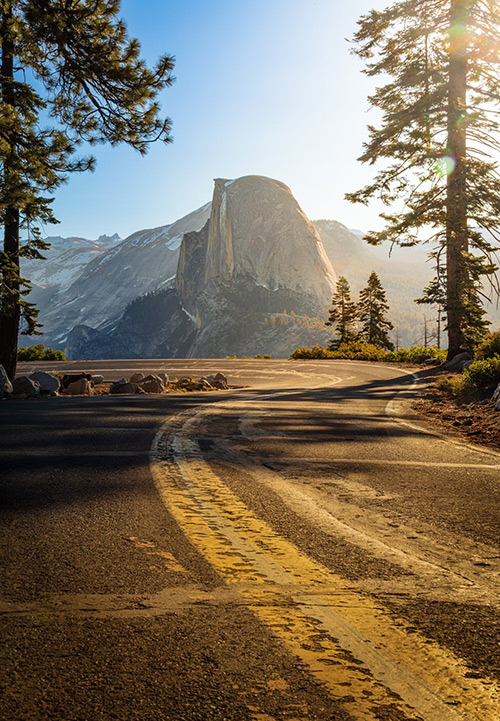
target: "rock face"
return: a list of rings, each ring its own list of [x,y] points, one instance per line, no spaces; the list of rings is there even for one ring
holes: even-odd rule
[[[204,234],[196,238],[195,233],[182,244],[176,284],[185,307],[194,309],[195,294],[186,291],[185,275],[190,265],[193,276],[193,260],[201,261],[202,283],[206,286],[211,281],[229,282],[240,277],[250,278],[258,286],[274,291],[283,288],[307,295],[320,307],[328,306],[335,286],[336,276],[317,232],[300,208],[288,187],[281,182],[260,176],[249,176],[233,180],[216,179],[210,220]],[[185,256],[189,252],[191,263]]]

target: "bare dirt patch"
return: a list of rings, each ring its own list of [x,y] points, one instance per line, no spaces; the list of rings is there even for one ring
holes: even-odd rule
[[[438,378],[445,374],[438,371],[434,379],[430,379],[422,396],[413,402],[412,406],[415,411],[429,420],[437,430],[448,431],[453,431],[472,442],[500,449],[500,412],[495,410],[495,405],[491,398],[494,388],[486,389],[467,399],[456,399],[439,389],[436,384]],[[448,373],[445,375],[457,375]]]

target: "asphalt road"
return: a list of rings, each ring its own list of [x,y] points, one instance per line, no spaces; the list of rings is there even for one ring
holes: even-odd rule
[[[176,361],[164,360],[49,364],[101,373],[114,380],[137,369],[197,376],[222,370],[239,390],[211,393],[3,401],[0,405],[1,534],[2,584],[0,595],[1,637],[0,720],[54,721],[135,720],[272,720],[493,721],[500,720],[500,454],[434,433],[432,426],[412,414],[407,403],[419,389],[411,370],[365,363],[215,360]]]

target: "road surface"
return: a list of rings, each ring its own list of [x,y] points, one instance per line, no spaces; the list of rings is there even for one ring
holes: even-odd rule
[[[115,379],[139,369],[197,376],[222,369],[239,391],[195,394],[27,400],[0,403],[3,583],[0,598],[2,625],[2,720],[168,720],[341,721],[498,721],[500,717],[500,454],[436,434],[430,424],[411,415],[408,404],[419,385],[410,370],[369,363],[216,360],[178,361],[107,361],[60,364],[65,368],[83,367]]]

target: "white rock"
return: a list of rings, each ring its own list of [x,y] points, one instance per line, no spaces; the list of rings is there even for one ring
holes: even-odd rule
[[[0,364],[0,399],[9,394],[12,394],[13,390],[13,387],[11,383],[3,366]]]
[[[60,388],[60,380],[54,374],[43,371],[36,371],[29,375],[30,379],[38,383],[42,394],[57,395]]]
[[[16,377],[12,385],[13,387],[13,395],[23,395],[29,397],[38,397],[40,394],[40,388],[39,384],[35,381],[31,380],[28,376],[24,376]]]

